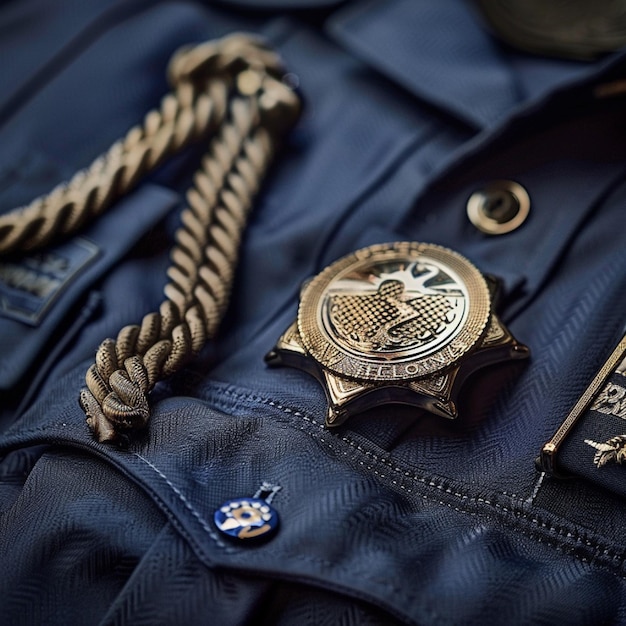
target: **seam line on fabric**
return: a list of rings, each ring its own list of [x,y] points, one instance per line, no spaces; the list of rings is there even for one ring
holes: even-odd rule
[[[430,478],[423,477],[401,467],[390,459],[386,459],[345,436],[340,439],[359,454],[371,458],[373,463],[384,464],[390,471],[382,473],[379,468],[362,460],[355,459],[358,464],[372,472],[381,479],[390,482],[401,490],[418,495],[424,500],[430,501],[454,510],[460,513],[476,516],[481,514],[480,510],[473,510],[452,504],[425,494],[416,493],[412,488],[401,484],[402,480],[421,484],[458,499],[464,504],[478,506],[485,505],[504,514],[502,519],[511,523],[511,518],[522,520],[531,527],[527,528],[515,526],[515,528],[530,538],[586,563],[594,562],[599,567],[609,567],[597,560],[603,556],[613,561],[613,568],[623,569],[626,556],[607,545],[596,540],[591,540],[578,532],[546,522],[538,515],[523,511],[512,503],[508,506],[478,495],[469,495]],[[323,424],[299,410],[254,394],[241,393],[229,388],[220,390],[221,394],[241,400],[247,400],[273,407],[286,415],[298,417],[320,430],[324,429]],[[164,480],[184,505],[198,521],[205,532],[219,545],[227,551],[233,552],[219,541],[194,507],[164,473],[138,453],[132,452]],[[349,450],[342,450],[318,433],[308,430],[304,423],[298,428],[334,452],[347,456]],[[568,546],[556,543],[557,536],[567,539],[595,553],[591,558],[580,554],[573,554],[574,546],[567,550]],[[35,433],[66,426],[67,422],[63,422],[22,431],[21,435],[31,432]],[[531,528],[542,529],[555,538],[551,541],[534,532]],[[515,494],[502,492],[498,494],[511,499],[520,498]],[[399,475],[395,478],[390,477],[389,472]],[[626,575],[619,574],[622,578],[626,579]]]
[[[187,498],[160,469],[140,454],[136,452],[131,453],[144,463],[156,473],[168,486],[198,522],[202,528],[219,547],[224,549],[228,552],[232,551],[224,543],[220,541],[216,534],[212,530],[204,519]]]
[[[381,463],[387,466],[391,472],[402,475],[403,479],[418,483],[455,497],[463,502],[477,506],[485,505],[506,515],[506,518],[513,517],[557,537],[561,537],[572,540],[578,544],[592,550],[597,554],[609,557],[622,568],[626,559],[624,554],[613,550],[605,544],[592,540],[577,532],[573,532],[566,527],[560,527],[545,521],[538,515],[531,515],[512,504],[508,506],[477,495],[468,495],[436,481],[405,470],[392,461],[364,448],[358,443],[345,436],[341,440],[363,455],[372,458],[374,462]],[[254,394],[242,394],[229,388],[220,390],[224,394],[232,397],[261,403],[275,408],[288,415],[299,417],[320,429],[324,429],[323,424],[299,410]],[[386,473],[382,473],[372,465],[367,465],[365,461],[359,460],[358,463],[382,479],[388,481],[408,493],[415,493],[411,488],[400,484]],[[554,541],[549,542],[531,530],[516,527],[527,536],[552,547],[563,553],[569,553],[566,545],[561,546]],[[460,513],[469,514],[473,516],[479,515],[481,511],[473,511],[458,507],[424,494],[416,494],[425,499],[453,509]],[[345,456],[349,453],[345,450],[340,451],[323,437],[316,433],[308,432],[309,436],[313,437],[335,452],[340,452]],[[590,558],[583,555],[573,554],[575,558],[587,563],[594,561],[594,557]],[[512,499],[521,499],[519,495],[501,492],[497,494]],[[299,430],[307,432],[302,425]],[[626,580],[626,573],[622,577]],[[596,565],[602,566],[601,562]]]

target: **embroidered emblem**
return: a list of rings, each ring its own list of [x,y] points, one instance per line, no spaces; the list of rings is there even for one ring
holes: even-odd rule
[[[562,462],[559,458],[559,464],[565,466],[566,471],[588,475],[588,467],[594,470],[609,464],[619,464],[626,463],[626,421],[626,334],[619,343],[552,437],[542,448],[539,460],[540,469],[557,475],[562,471],[557,465],[557,457],[562,451],[573,447],[578,451],[574,455],[569,453],[569,460]],[[581,455],[579,445],[581,441],[595,450],[594,457]]]
[[[596,398],[591,406],[591,410],[608,415],[613,415],[626,420],[626,388],[614,382],[609,381],[603,388]],[[584,439],[585,443],[597,450],[594,456],[594,463],[598,468],[613,462],[622,465],[626,460],[626,433],[612,437],[604,443],[597,442],[591,439]],[[626,378],[623,374],[626,363],[626,357],[617,368],[616,373],[626,382]]]
[[[591,406],[591,409],[609,415],[615,415],[626,420],[626,389],[619,385],[609,382],[602,390]]]
[[[95,244],[82,237],[76,237],[45,252],[37,252],[15,259],[0,262],[0,315],[35,326],[43,320],[47,312],[65,288],[80,276],[80,272],[98,255],[99,250]]]
[[[326,390],[329,406],[326,422],[327,426],[337,426],[350,416],[377,405],[390,402],[411,404],[449,418],[458,416],[455,400],[461,382],[476,369],[495,362],[528,356],[528,349],[516,341],[493,312],[491,303],[496,281],[485,277],[467,260],[453,251],[431,244],[402,242],[369,246],[333,263],[303,287],[297,319],[286,331],[266,358],[269,364],[298,367],[316,376]]]
[[[597,450],[594,456],[594,463],[597,467],[601,467],[611,462],[622,464],[626,459],[626,435],[620,435],[610,439],[604,443],[599,443],[589,439],[585,439],[584,442]]]

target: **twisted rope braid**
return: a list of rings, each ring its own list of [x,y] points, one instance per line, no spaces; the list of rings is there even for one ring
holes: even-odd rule
[[[297,119],[300,106],[297,96],[279,80],[283,68],[278,56],[253,37],[240,34],[178,51],[170,61],[169,77],[176,90],[163,99],[160,109],[148,113],[142,126],[133,128],[102,157],[49,194],[0,219],[0,254],[42,246],[56,236],[69,234],[110,206],[119,196],[129,191],[145,173],[149,172],[178,150],[201,137],[212,136],[209,147],[187,195],[188,206],[182,213],[167,273],[169,281],[164,288],[165,299],[157,311],[146,314],[140,324],[122,328],[115,339],[103,340],[86,375],[86,388],[80,393],[80,403],[87,416],[87,422],[99,441],[113,441],[146,426],[150,415],[148,395],[157,383],[180,369],[215,334],[228,304],[242,234],[255,196],[281,134]]]
[[[132,128],[123,139],[113,144],[109,150],[94,161],[87,169],[77,172],[71,180],[58,186],[47,195],[36,199],[26,206],[0,217],[0,254],[41,248],[55,238],[73,233],[107,209],[115,200],[129,192],[146,173],[154,169],[168,157],[195,140],[210,133],[222,123],[226,112],[226,87],[223,81],[214,79],[206,85],[205,91],[200,92],[190,83],[180,83],[175,93],[168,94],[162,101],[160,109],[151,111],[145,118],[143,125]]]
[[[272,149],[272,141],[266,130],[259,127],[252,102],[239,99],[233,103],[231,120],[225,124],[195,177],[195,185],[188,193],[188,207],[183,211],[168,271],[169,282],[165,287],[166,300],[162,304],[158,313],[148,313],[139,325],[127,326],[120,331],[116,340],[105,340],[98,349],[95,362],[89,369],[86,377],[87,389],[81,393],[81,403],[88,416],[88,422],[100,440],[115,438],[119,433],[144,427],[149,417],[148,394],[157,382],[169,376],[200,351],[207,339],[215,333],[227,305],[242,231],[245,225],[253,196],[265,171]]]

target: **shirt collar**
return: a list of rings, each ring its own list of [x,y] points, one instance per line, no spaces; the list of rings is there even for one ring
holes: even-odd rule
[[[566,60],[550,60],[515,51],[499,42],[490,34],[471,4],[458,0],[367,0],[350,6],[334,15],[330,23],[329,32],[336,41],[390,79],[418,97],[458,118],[476,129],[487,127],[499,121],[514,109],[537,99],[552,89],[593,70],[595,64]]]

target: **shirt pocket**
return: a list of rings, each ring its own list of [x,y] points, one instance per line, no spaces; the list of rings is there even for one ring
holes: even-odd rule
[[[154,184],[145,184],[121,200],[80,233],[52,244],[43,249],[23,254],[15,254],[0,260],[0,336],[3,340],[0,355],[0,390],[9,390],[23,378],[32,365],[43,362],[47,353],[52,351],[70,335],[79,330],[74,323],[77,319],[86,322],[86,316],[80,314],[85,296],[139,240],[146,233],[174,207],[179,203],[179,196],[174,192]],[[8,204],[13,196],[23,196],[25,189],[38,189],[42,180],[47,180],[46,172],[58,172],[57,167],[43,155],[32,151],[20,159],[20,172],[2,192],[2,204]],[[17,193],[13,187],[22,188]],[[93,298],[88,307],[95,304]]]

